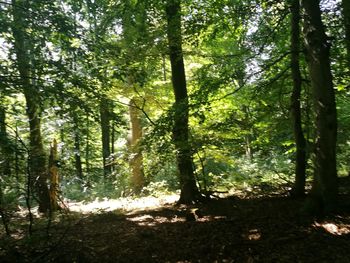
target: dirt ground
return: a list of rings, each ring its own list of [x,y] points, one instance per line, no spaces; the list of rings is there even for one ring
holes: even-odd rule
[[[303,200],[294,200],[281,195],[276,196],[242,197],[232,196],[220,199],[215,199],[198,205],[188,206],[178,206],[173,203],[161,205],[157,208],[103,210],[93,213],[72,212],[59,214],[48,229],[46,221],[35,225],[31,239],[24,238],[20,228],[10,237],[1,237],[0,262],[193,262],[318,262],[350,262],[350,211],[345,211],[331,216],[320,218],[306,218],[299,213]]]

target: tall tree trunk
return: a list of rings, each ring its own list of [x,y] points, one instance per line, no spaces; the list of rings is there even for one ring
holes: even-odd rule
[[[302,127],[301,104],[300,100],[301,96],[302,80],[300,70],[300,55],[300,5],[299,0],[291,0],[291,65],[293,84],[293,89],[291,99],[291,113],[293,124],[293,128],[296,147],[295,174],[295,182],[292,191],[292,195],[298,197],[303,196],[305,193],[306,167],[306,141],[304,136]]]
[[[130,147],[130,156],[129,161],[131,172],[130,182],[134,193],[139,194],[145,185],[145,178],[143,166],[143,158],[142,151],[140,147],[140,141],[142,138],[142,130],[140,110],[136,108],[136,102],[134,98],[129,101],[130,132],[131,132],[128,142]],[[127,55],[135,61],[139,60],[135,56],[135,51],[133,48],[138,40],[134,33],[136,29],[142,34],[147,33],[145,4],[141,1],[137,2],[128,0],[124,0],[124,4],[125,12],[122,20],[123,34],[124,40],[127,47]],[[136,92],[137,81],[133,72],[129,71],[127,74],[127,83],[129,87],[133,87]]]
[[[189,204],[198,201],[201,197],[195,181],[191,148],[189,140],[189,127],[188,120],[189,116],[188,102],[188,98],[182,48],[181,19],[181,5],[180,0],[167,0],[166,4],[167,30],[168,42],[171,66],[173,91],[175,96],[175,102],[174,106],[175,110],[174,116],[173,139],[177,154],[177,162],[181,191],[179,203]]]
[[[104,98],[102,98],[100,102],[100,122],[102,134],[102,150],[103,164],[104,176],[107,178],[111,173],[111,167],[108,163],[108,157],[109,159],[111,153],[110,148],[110,108],[108,99]]]
[[[321,210],[326,212],[333,209],[336,203],[338,191],[336,161],[337,116],[336,112],[335,93],[333,87],[332,77],[330,65],[330,46],[327,42],[324,26],[321,19],[320,0],[302,0],[302,4],[305,13],[304,20],[304,25],[305,45],[307,50],[308,64],[312,88],[316,118],[316,131],[314,179],[312,189],[312,196]]]
[[[22,0],[12,0],[12,13],[14,21],[12,24],[12,28],[14,39],[14,47],[17,61],[17,67],[20,75],[22,87],[26,102],[26,112],[29,120],[30,138],[30,148],[29,157],[30,161],[29,166],[32,185],[35,189],[38,196],[39,206],[39,212],[47,212],[50,207],[50,199],[47,184],[47,178],[46,157],[43,145],[41,133],[40,94],[37,88],[30,81],[31,77],[30,70],[30,61],[27,38],[25,33],[26,25],[25,17],[28,9],[25,4],[26,2]]]
[[[348,0],[342,0],[342,13],[344,21],[345,33],[345,39],[347,51],[347,64],[349,72],[350,70],[350,1]]]
[[[132,172],[131,183],[133,190],[136,194],[139,194],[145,185],[145,179],[143,167],[143,157],[142,152],[140,148],[140,141],[142,138],[142,130],[141,119],[139,110],[135,106],[135,102],[133,98],[129,103],[129,113],[131,126],[130,147],[131,152],[130,165]]]

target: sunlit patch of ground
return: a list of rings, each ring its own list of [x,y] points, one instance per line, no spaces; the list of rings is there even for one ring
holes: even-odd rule
[[[83,201],[81,202],[65,202],[70,211],[83,213],[87,213],[106,212],[116,210],[121,210],[127,212],[144,210],[151,209],[155,209],[163,206],[166,204],[172,204],[176,202],[179,198],[179,196],[175,194],[170,195],[165,195],[158,197],[148,196],[150,197],[131,198],[109,199],[105,198],[102,200],[97,199],[92,202],[87,203]]]
[[[348,224],[341,224],[337,225],[331,222],[327,222],[321,223],[315,222],[314,225],[314,227],[323,229],[324,230],[330,234],[337,236],[349,234],[350,232],[350,225]]]

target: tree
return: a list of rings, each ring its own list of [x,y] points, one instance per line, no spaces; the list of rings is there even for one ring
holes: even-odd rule
[[[168,43],[170,58],[173,90],[175,97],[174,110],[173,139],[176,151],[177,151],[177,163],[179,175],[181,191],[179,203],[189,204],[198,201],[200,198],[200,194],[195,181],[193,166],[191,147],[189,140],[189,125],[188,120],[189,116],[188,99],[184,62],[183,58],[181,24],[181,4],[180,0],[167,0],[166,5],[167,31]]]
[[[306,141],[303,132],[302,124],[301,107],[301,97],[302,79],[300,69],[300,57],[299,55],[301,51],[300,44],[300,5],[299,0],[292,0],[290,10],[291,8],[291,65],[293,84],[293,89],[291,99],[291,110],[293,125],[294,136],[296,147],[295,176],[295,181],[293,189],[292,194],[296,196],[300,196],[304,195],[305,191],[306,167]]]
[[[110,157],[111,151],[110,147],[111,145],[110,141],[112,140],[110,139],[111,129],[110,125],[111,119],[111,110],[110,101],[106,98],[102,98],[100,102],[100,122],[102,134],[102,150],[103,166],[104,176],[107,177],[111,174],[111,167],[108,163],[108,158]]]
[[[304,26],[305,45],[307,54],[307,62],[311,80],[312,92],[316,117],[316,133],[314,169],[314,177],[311,194],[312,198],[317,204],[321,210],[326,212],[334,208],[338,192],[336,162],[337,117],[336,110],[335,96],[330,65],[330,44],[325,33],[325,29],[321,19],[320,0],[303,0],[302,5],[304,12],[303,22]]]
[[[50,146],[49,165],[48,164],[49,169],[50,189],[49,188],[50,196],[50,212],[57,211],[59,208],[58,202],[59,194],[59,182],[58,167],[58,163],[57,142],[55,138]]]
[[[72,120],[73,118],[73,123],[74,131],[73,129],[74,145],[74,161],[75,171],[77,178],[83,180],[84,175],[83,174],[82,162],[81,157],[81,152],[82,154],[81,147],[81,133],[79,125],[79,121],[78,114],[75,109],[71,114],[73,115]]]
[[[347,52],[347,56],[348,70],[350,70],[350,1],[346,0],[342,0],[342,11],[344,23],[345,31],[345,39]]]
[[[143,157],[142,152],[140,148],[140,144],[142,139],[142,129],[140,112],[135,103],[134,99],[129,101],[129,105],[130,127],[131,125],[130,134],[130,150],[131,156],[129,157],[130,161],[131,173],[132,173],[131,178],[131,184],[133,189],[136,194],[140,193],[145,184],[145,179],[143,167]]]
[[[0,101],[2,105],[0,105],[0,164],[1,162],[0,176],[10,176],[11,174],[11,154],[8,135],[7,133],[6,122],[6,109],[3,103],[4,101],[5,100],[0,97]]]
[[[23,0],[12,0],[12,14],[13,18],[12,29],[14,40],[14,48],[16,56],[16,64],[20,77],[21,82],[20,82],[26,102],[26,111],[29,122],[30,138],[29,162],[30,172],[30,177],[31,187],[36,189],[39,203],[39,212],[47,212],[50,208],[50,198],[47,183],[47,160],[44,149],[41,132],[41,123],[40,100],[41,96],[36,81],[33,60],[34,60],[33,53],[30,49],[33,45],[30,41],[27,28],[28,24],[28,2]]]
[[[140,60],[144,59],[143,55],[143,51],[140,47],[146,31],[146,19],[144,2],[140,1],[136,3],[128,0],[124,2],[124,7],[122,19],[123,37],[123,41],[128,67],[126,71],[126,80],[127,88],[132,90],[132,92],[125,91],[132,97],[129,101],[130,136],[129,141],[129,148],[130,154],[129,161],[131,172],[130,182],[134,193],[139,194],[146,183],[143,165],[143,157],[142,150],[140,146],[142,138],[142,133],[141,112],[137,104],[139,93],[136,97],[133,93],[138,93],[137,86],[143,85],[139,82],[145,81],[138,75],[142,75],[144,70],[142,66],[135,69],[133,63],[140,66]],[[135,49],[139,53],[135,56]]]

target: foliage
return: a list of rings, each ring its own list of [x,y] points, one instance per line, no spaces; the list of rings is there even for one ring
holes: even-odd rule
[[[157,195],[161,192],[175,191],[180,187],[176,165],[176,149],[172,146],[175,110],[171,82],[170,64],[168,57],[164,1],[102,1],[37,1],[18,1],[28,12],[25,30],[32,57],[30,63],[33,74],[31,81],[39,92],[43,140],[46,154],[53,137],[59,142],[61,188],[62,198],[74,200],[91,200],[104,197],[113,198],[130,195],[130,152],[128,138],[130,132],[129,101],[135,99],[143,128],[141,146],[146,184],[143,194]],[[190,141],[197,183],[202,191],[237,188],[251,188],[262,183],[277,185],[293,182],[295,150],[290,113],[290,98],[292,87],[290,68],[290,20],[289,0],[279,3],[270,0],[228,1],[209,1],[183,0],[182,5],[182,35],[189,101]],[[16,60],[12,28],[18,27],[18,21],[13,21],[11,1],[2,1],[0,5],[0,95],[1,107],[5,112],[6,129],[1,130],[0,145],[1,165],[7,157],[11,167],[10,174],[0,173],[5,204],[14,207],[16,203],[22,204],[27,182],[27,165],[29,141],[29,125]],[[349,76],[345,74],[346,60],[344,33],[338,1],[330,1],[329,5],[322,4],[323,16],[332,45],[331,51],[332,69],[337,96],[338,118],[338,166],[340,175],[348,175],[349,167]],[[308,143],[308,156],[312,155],[315,131],[313,106],[310,97],[310,82],[305,59],[302,54],[300,64],[303,80],[301,106],[303,126]],[[112,172],[106,177],[103,172],[102,135],[100,104],[104,99],[112,103],[109,115],[110,155],[108,159]],[[310,159],[308,171],[309,176],[314,165]],[[80,158],[80,176],[78,170]]]

